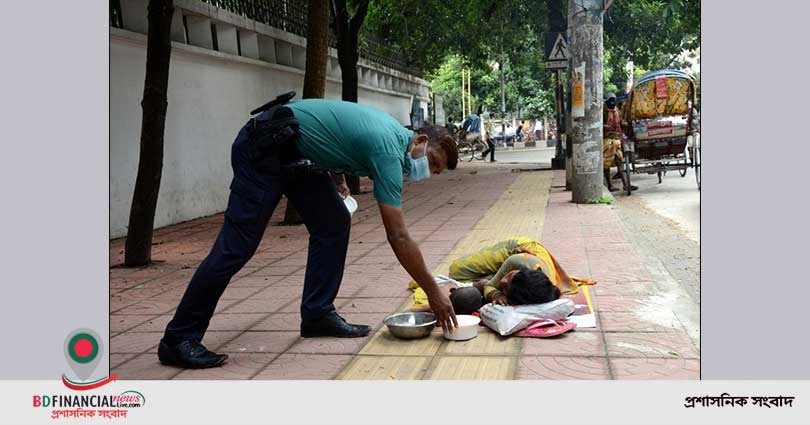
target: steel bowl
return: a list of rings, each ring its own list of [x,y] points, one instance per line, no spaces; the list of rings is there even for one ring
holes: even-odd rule
[[[384,319],[384,323],[387,327],[392,335],[399,338],[406,339],[414,339],[427,337],[435,327],[436,321],[435,315],[431,313],[421,312],[408,312],[390,315]]]

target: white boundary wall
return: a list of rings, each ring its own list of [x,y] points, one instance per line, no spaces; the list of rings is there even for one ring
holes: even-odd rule
[[[196,1],[179,0],[174,21],[182,23],[174,32],[170,70],[162,179],[155,220],[156,228],[220,212],[225,209],[232,172],[230,166],[230,147],[239,129],[249,118],[249,111],[281,93],[292,90],[301,93],[304,73],[302,57],[305,53],[305,39],[230,14]],[[145,11],[139,22],[129,10],[140,10],[137,6],[145,1],[123,0],[124,26],[133,30],[110,28],[110,238],[125,236],[138,163],[146,48],[146,36],[138,32],[144,30]],[[362,60],[357,69],[360,77],[359,102],[385,110],[405,125],[410,124],[410,113],[414,97],[423,108],[427,104],[428,86],[424,80]],[[220,51],[211,50],[204,39],[203,48],[186,43],[186,33],[190,38],[193,33],[190,22],[198,25],[197,37],[213,24],[217,31]],[[326,97],[340,99],[340,71],[334,49],[330,49]],[[238,50],[226,43],[234,43],[238,36],[242,55],[223,52]],[[184,13],[187,20],[188,32],[182,27]],[[234,29],[227,38],[220,35]],[[244,56],[261,55],[263,59]]]

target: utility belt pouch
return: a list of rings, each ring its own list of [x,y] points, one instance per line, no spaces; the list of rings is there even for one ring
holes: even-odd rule
[[[294,160],[297,155],[297,149],[295,145],[299,136],[299,122],[294,116],[292,110],[284,106],[292,96],[288,93],[277,98],[252,112],[260,112],[259,116],[255,117],[248,122],[248,134],[252,163],[259,173],[276,175],[280,172],[282,164]]]

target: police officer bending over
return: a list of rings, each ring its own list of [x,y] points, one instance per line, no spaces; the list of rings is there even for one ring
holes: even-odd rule
[[[209,254],[196,271],[159,345],[158,356],[162,363],[187,368],[207,368],[221,365],[228,356],[209,351],[201,343],[218,301],[232,278],[255,253],[278,202],[284,194],[301,215],[310,234],[307,265],[302,295],[300,332],[302,337],[363,337],[371,331],[370,326],[347,323],[336,311],[333,303],[342,279],[349,238],[351,217],[342,201],[349,192],[344,180],[336,186],[327,171],[373,177],[373,190],[390,245],[402,266],[428,294],[430,305],[443,329],[451,329],[458,324],[448,296],[440,291],[426,266],[417,243],[411,239],[405,225],[401,204],[403,173],[413,182],[457,166],[457,145],[442,127],[427,126],[414,132],[405,128],[387,113],[371,107],[336,100],[310,99],[288,102],[293,92],[255,111],[262,112],[242,128],[232,146],[231,161],[234,175],[223,225]]]

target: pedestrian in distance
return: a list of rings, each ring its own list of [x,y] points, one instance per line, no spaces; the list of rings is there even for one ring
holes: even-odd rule
[[[517,128],[516,133],[516,141],[521,142],[523,141],[523,131],[525,122],[524,121],[520,121]]]
[[[454,124],[453,117],[448,115],[447,122],[445,126],[447,130],[451,135],[455,135],[457,128],[456,130],[456,125]]]
[[[538,119],[535,122],[534,130],[535,140],[539,142],[542,138],[543,134],[542,135],[543,129],[543,125],[542,120]]]
[[[484,159],[488,153],[490,156],[490,162],[497,162],[494,157],[495,149],[494,126],[495,113],[490,111],[489,117],[490,119],[485,123],[486,133],[486,142],[489,148],[481,154]]]

